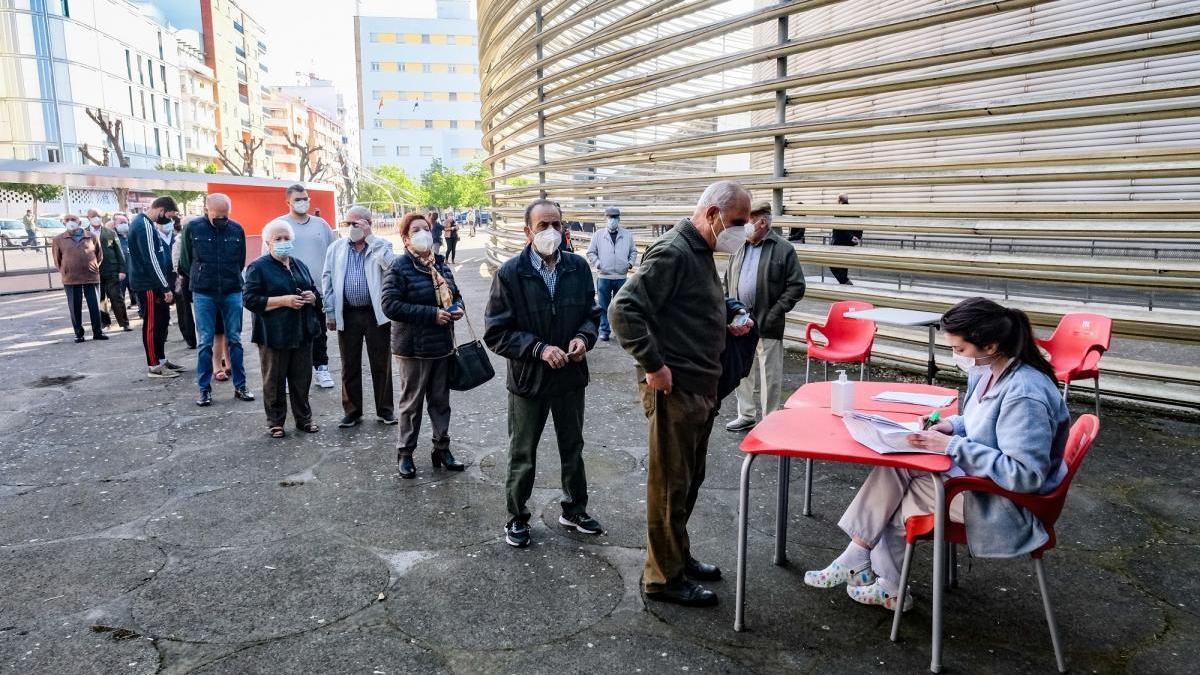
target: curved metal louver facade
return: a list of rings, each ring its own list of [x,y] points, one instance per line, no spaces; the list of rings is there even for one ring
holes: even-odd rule
[[[985,293],[1026,309],[1045,327],[1067,311],[1084,308],[1114,316],[1117,339],[1151,339],[1173,360],[1193,363],[1200,338],[1200,37],[1200,0],[913,0],[891,3],[863,0],[735,3],[706,0],[481,0],[479,16],[483,130],[500,226],[495,228],[489,254],[498,262],[514,250],[522,205],[543,193],[561,203],[567,218],[589,225],[607,205],[620,206],[626,223],[646,230],[686,215],[702,188],[717,177],[733,177],[776,205],[776,225],[807,228],[807,243],[796,247],[810,277],[809,299],[863,299],[880,305],[942,310],[966,294]],[[1116,394],[1200,405],[1200,369],[1173,372],[1133,356],[1112,358]],[[919,363],[918,335],[881,332],[883,356],[902,363]],[[855,216],[854,227],[866,230],[863,247],[825,246],[830,228],[847,226],[843,216]],[[818,275],[829,264],[860,270],[864,283],[846,288]],[[798,324],[821,313],[812,308],[795,312]],[[834,204],[843,191],[852,197],[849,207]]]

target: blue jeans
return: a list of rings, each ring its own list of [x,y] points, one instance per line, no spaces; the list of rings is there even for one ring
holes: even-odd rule
[[[198,337],[197,385],[201,391],[210,391],[213,373],[212,356],[216,319],[219,311],[223,323],[226,339],[233,384],[238,389],[244,388],[246,384],[241,337],[243,312],[242,295],[240,291],[221,296],[212,296],[194,292],[192,301]]]
[[[608,308],[612,299],[625,283],[626,279],[607,279],[599,278],[596,282],[598,301],[601,311],[599,330],[600,336],[609,336],[611,332],[608,317]]]

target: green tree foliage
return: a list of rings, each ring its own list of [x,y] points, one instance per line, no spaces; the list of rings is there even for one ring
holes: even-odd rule
[[[458,208],[481,206],[487,202],[487,182],[488,175],[485,169],[477,163],[468,164],[460,171],[453,171],[445,167],[439,159],[435,159],[431,165],[422,175],[422,184],[427,196],[426,205],[441,208],[453,207]]]
[[[378,212],[391,212],[393,208],[399,212],[406,206],[410,208],[420,206],[426,202],[426,196],[423,189],[418,185],[398,166],[385,165],[374,168],[369,173],[364,171],[358,183],[358,202]]]
[[[155,192],[160,196],[170,196],[182,207],[206,195],[206,191],[172,190],[160,190]],[[156,168],[161,171],[171,172],[194,173],[201,173],[201,169],[193,165],[178,163],[162,163]],[[206,166],[203,173],[215,173],[215,165],[209,165],[214,167],[214,172],[208,172]]]
[[[0,189],[14,192],[29,197],[32,201],[32,210],[35,218],[38,214],[38,207],[40,203],[58,198],[63,192],[63,186],[46,184],[6,183],[0,183]]]

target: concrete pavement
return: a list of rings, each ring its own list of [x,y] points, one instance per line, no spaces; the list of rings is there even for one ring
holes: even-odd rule
[[[395,429],[369,421],[349,431],[335,428],[341,413],[337,389],[310,393],[321,433],[268,439],[261,404],[234,401],[230,385],[217,383],[213,408],[195,407],[194,359],[172,326],[168,354],[190,370],[177,380],[146,380],[138,333],[115,333],[109,342],[73,344],[61,292],[0,298],[0,673],[394,673],[923,672],[928,662],[930,547],[920,549],[915,565],[916,609],[906,616],[899,644],[888,642],[889,613],[855,605],[841,590],[819,591],[802,585],[803,570],[825,565],[846,542],[834,525],[866,471],[818,464],[813,518],[801,517],[795,495],[789,532],[789,567],[772,566],[775,464],[760,460],[752,481],[748,632],[731,631],[739,435],[715,429],[706,483],[691,528],[695,553],[725,568],[720,607],[701,611],[644,603],[638,589],[644,550],[645,423],[636,400],[631,360],[612,343],[592,351],[585,454],[591,495],[589,510],[609,531],[599,538],[567,533],[556,525],[558,463],[551,429],[543,439],[534,500],[534,546],[518,551],[503,544],[506,418],[503,362],[494,380],[473,391],[453,394],[452,444],[469,469],[461,474],[433,471],[426,451],[417,452],[418,480],[398,480],[394,462]],[[1200,632],[1200,527],[1199,471],[1200,423],[1107,406],[1100,438],[1075,485],[1059,527],[1061,547],[1046,557],[1063,640],[1075,672],[1193,672]],[[961,556],[960,588],[946,594],[946,672],[1052,672],[1053,658],[1029,561],[974,560]],[[489,282],[479,239],[464,240],[455,271],[478,330]],[[788,392],[801,383],[804,362],[789,358],[785,382]],[[250,388],[260,391],[257,349],[246,346]],[[337,376],[336,340],[331,335],[332,368]],[[719,425],[733,414],[727,401]]]

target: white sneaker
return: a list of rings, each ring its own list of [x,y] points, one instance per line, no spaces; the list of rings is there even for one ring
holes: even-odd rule
[[[148,368],[148,377],[153,378],[175,378],[180,377],[179,373],[173,370],[168,369],[162,362],[159,365]]]
[[[333,388],[335,385],[329,373],[327,366],[319,366],[314,368],[314,377],[317,384],[322,388]]]

